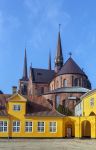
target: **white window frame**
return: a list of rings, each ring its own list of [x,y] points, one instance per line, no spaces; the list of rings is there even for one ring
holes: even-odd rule
[[[2,121],[2,126],[1,124],[0,128],[2,128],[2,131],[0,129],[0,132],[4,132],[8,132],[8,121],[4,120],[5,121],[2,120],[0,120],[1,123]],[[7,123],[5,126],[5,122]],[[5,127],[7,130],[5,131]]]
[[[49,132],[52,133],[56,133],[57,131],[57,122],[56,121],[53,121],[49,122]],[[50,124],[52,123],[56,123],[56,125],[55,126]],[[52,130],[53,131],[50,130],[51,128]],[[54,130],[55,127],[55,132]]]
[[[44,133],[45,131],[45,122],[43,121],[38,121],[37,125],[38,123],[37,130],[39,133]],[[44,128],[43,132],[41,129],[39,131],[38,128]],[[44,125],[40,125],[39,127],[39,123],[44,123]]]
[[[20,121],[13,121],[12,130],[13,132],[18,132],[16,133],[20,132]],[[13,124],[16,123],[16,125]],[[19,132],[18,130],[19,127]],[[19,126],[18,124],[19,122]],[[14,130],[15,127],[15,131]]]
[[[32,132],[33,132],[33,122],[31,121],[26,121],[25,123],[25,132],[29,133]],[[28,124],[27,126],[26,124],[27,122]],[[28,130],[26,130],[27,127]],[[31,127],[31,132],[30,130]],[[31,126],[30,124],[31,122]]]
[[[20,111],[21,109],[21,105],[19,104],[14,104],[13,106],[13,110],[16,111]]]

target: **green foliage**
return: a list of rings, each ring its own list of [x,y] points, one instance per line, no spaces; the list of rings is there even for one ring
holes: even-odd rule
[[[66,107],[67,108],[63,107],[65,106],[59,105],[57,109],[57,111],[61,113],[62,114],[69,116],[72,116],[73,114],[74,113],[71,111]]]

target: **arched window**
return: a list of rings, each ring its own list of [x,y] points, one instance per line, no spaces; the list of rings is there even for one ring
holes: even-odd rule
[[[41,87],[41,94],[45,93],[44,92],[44,87]]]
[[[77,77],[74,81],[74,86],[78,86],[79,80]]]
[[[63,81],[63,86],[66,87],[67,87],[67,80],[65,78]]]
[[[59,82],[57,80],[57,84],[56,85],[58,89],[59,86]]]

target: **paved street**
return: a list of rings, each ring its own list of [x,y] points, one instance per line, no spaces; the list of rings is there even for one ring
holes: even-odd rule
[[[82,149],[87,150],[96,150],[96,140],[90,140],[92,139],[86,140],[70,139],[18,139],[6,140],[0,139],[0,150],[84,150]]]

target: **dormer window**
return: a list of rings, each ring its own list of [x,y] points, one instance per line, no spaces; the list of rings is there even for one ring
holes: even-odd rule
[[[21,108],[20,105],[13,105],[13,110],[16,111],[20,111]]]

